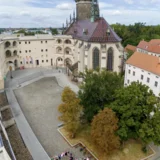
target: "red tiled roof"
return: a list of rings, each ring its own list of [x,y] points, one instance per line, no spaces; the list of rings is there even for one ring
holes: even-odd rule
[[[126,64],[129,64],[134,66],[145,70],[149,72],[153,73],[157,75],[160,75],[160,64],[159,57],[154,56],[143,53],[137,52],[136,52],[127,60]]]
[[[65,33],[65,34],[70,35],[71,35],[75,38],[86,41],[91,42],[98,42],[102,43],[109,42],[120,42],[121,40],[117,34],[116,34],[105,20],[104,18],[100,18],[95,21],[96,22],[92,22],[89,20],[80,20],[76,22],[75,22],[69,27]],[[108,37],[106,33],[108,28],[110,29],[110,34]],[[86,33],[85,35],[83,32],[84,29],[88,31],[87,35]]]
[[[126,51],[124,52],[131,51],[135,52],[136,50],[136,46],[130,45],[129,44],[125,47],[124,51]]]
[[[137,48],[139,48],[145,50],[149,52],[160,54],[160,39],[154,39],[149,42],[143,41],[142,41],[138,44]]]

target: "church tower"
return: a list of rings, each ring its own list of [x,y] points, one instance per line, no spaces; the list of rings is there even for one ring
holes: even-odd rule
[[[76,10],[77,16],[77,20],[84,20],[88,19],[90,20],[91,18],[91,22],[95,17],[96,19],[98,14],[99,16],[99,6],[97,0],[75,0],[76,4]]]

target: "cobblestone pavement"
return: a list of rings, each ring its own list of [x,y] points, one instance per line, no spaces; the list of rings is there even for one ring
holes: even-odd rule
[[[62,137],[57,130],[58,124],[63,123],[58,120],[58,118],[59,114],[57,108],[58,106],[61,102],[61,93],[63,89],[63,88],[58,85],[56,79],[52,77],[53,78],[44,78],[40,80],[22,88],[18,89],[14,91],[18,101],[24,114],[32,129],[35,134],[44,148],[46,150],[50,157],[60,154],[65,151],[69,151],[73,153],[77,158],[81,158],[84,157],[80,151],[74,148],[71,148],[67,143]]]

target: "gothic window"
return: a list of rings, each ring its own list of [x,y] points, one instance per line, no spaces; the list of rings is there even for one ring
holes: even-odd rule
[[[107,70],[109,71],[113,71],[113,50],[114,49],[110,48],[109,47],[108,51],[107,55],[108,53],[107,58]]]
[[[96,68],[100,67],[100,57],[99,59],[100,55],[98,47],[97,49],[96,47],[93,51],[93,69],[98,69]]]

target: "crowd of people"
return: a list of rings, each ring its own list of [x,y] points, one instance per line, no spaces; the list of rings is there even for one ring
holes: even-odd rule
[[[65,158],[66,159],[67,158],[69,160],[91,160],[88,158],[75,158],[71,152],[67,151],[68,152],[64,152],[60,154],[59,155],[52,158],[50,159],[53,160],[63,160]]]

